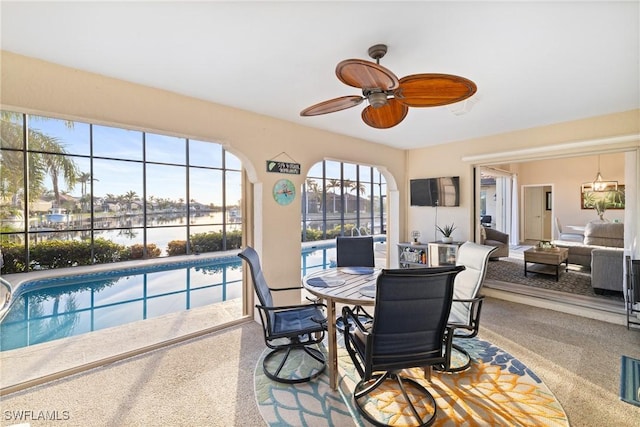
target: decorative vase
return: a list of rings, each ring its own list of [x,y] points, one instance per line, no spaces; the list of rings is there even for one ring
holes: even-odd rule
[[[445,243],[452,243],[453,239],[453,238],[449,236],[446,236],[442,237],[442,242]]]

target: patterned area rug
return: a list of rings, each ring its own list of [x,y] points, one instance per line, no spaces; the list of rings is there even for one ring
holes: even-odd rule
[[[541,380],[522,363],[491,343],[478,339],[455,340],[472,355],[473,363],[468,370],[454,374],[433,372],[430,384],[423,377],[421,369],[407,370],[407,374],[424,385],[435,396],[438,409],[438,416],[433,426],[493,426],[498,425],[521,426],[569,426],[565,412],[555,397]],[[295,385],[280,384],[269,380],[262,371],[262,359],[258,361],[255,373],[255,391],[257,403],[261,414],[269,426],[366,426],[371,425],[359,415],[352,401],[353,388],[359,379],[357,372],[344,348],[339,347],[339,388],[336,392],[330,389],[326,373],[312,382]],[[375,403],[382,421],[396,425],[412,425],[396,414],[404,412],[404,405],[395,401],[391,404],[391,397],[398,393],[394,390],[388,390],[378,395]]]
[[[589,271],[584,271],[578,266],[569,265],[569,271],[565,272],[563,263],[558,283],[556,282],[555,277],[547,274],[529,273],[525,279],[524,274],[524,260],[511,257],[509,258],[502,258],[496,261],[489,261],[486,278],[489,279],[547,289],[575,294],[596,297],[594,296],[609,298],[619,300],[623,299],[622,293],[617,294],[612,292],[606,295],[596,295],[591,285],[590,275]]]

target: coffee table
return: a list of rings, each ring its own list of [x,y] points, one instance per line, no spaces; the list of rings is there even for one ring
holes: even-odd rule
[[[559,279],[560,266],[564,261],[565,265],[565,271],[568,270],[568,248],[540,248],[534,247],[524,251],[524,274],[526,278],[528,272],[532,272],[542,274],[547,274],[554,275],[557,282]],[[533,269],[528,268],[528,263],[540,265],[543,268],[538,268],[534,267]],[[543,266],[555,266],[555,271],[545,268]]]

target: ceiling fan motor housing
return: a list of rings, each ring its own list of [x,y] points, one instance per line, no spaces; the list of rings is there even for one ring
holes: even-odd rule
[[[385,92],[379,91],[372,91],[374,92],[369,92],[366,96],[368,100],[370,105],[374,108],[379,108],[387,104],[387,95]]]

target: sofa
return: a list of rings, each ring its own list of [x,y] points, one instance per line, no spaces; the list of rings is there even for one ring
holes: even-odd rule
[[[501,257],[509,257],[509,234],[504,233],[494,229],[482,226],[480,232],[480,243],[484,245],[497,247],[498,249],[493,252],[490,257],[491,260],[499,259]]]
[[[569,252],[568,262],[591,268],[591,284],[597,294],[605,290],[614,291],[623,291],[624,243],[624,227],[623,223],[597,222],[587,223],[585,229],[583,242],[556,240],[552,242],[558,247],[568,248]]]

